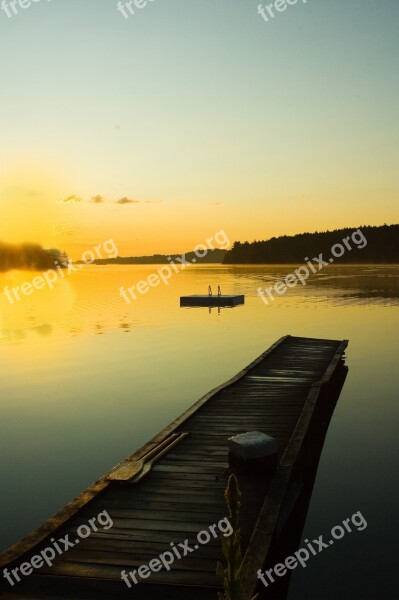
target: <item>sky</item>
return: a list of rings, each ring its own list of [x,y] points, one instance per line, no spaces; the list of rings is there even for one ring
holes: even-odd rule
[[[259,0],[152,0],[125,20],[115,0],[39,0],[10,18],[0,9],[1,92],[0,96],[0,240],[8,242],[32,241],[65,249],[74,260],[93,245],[113,238],[121,256],[188,251],[222,229],[232,242],[268,238],[272,236],[342,227],[399,222],[398,199],[398,34],[399,1],[395,0],[300,0],[267,22],[258,14]]]

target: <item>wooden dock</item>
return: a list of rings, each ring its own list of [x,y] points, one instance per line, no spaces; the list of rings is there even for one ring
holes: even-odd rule
[[[272,478],[255,476],[248,473],[237,473],[242,496],[242,537],[245,568],[245,600],[250,600],[258,582],[256,573],[278,552],[283,552],[282,543],[295,544],[303,524],[326,429],[346,374],[343,357],[347,342],[285,336],[236,376],[206,395],[174,422],[110,473],[105,475],[40,528],[0,556],[0,568],[13,569],[50,545],[50,538],[60,539],[68,533],[75,540],[77,528],[106,509],[113,521],[113,527],[95,533],[58,558],[52,567],[44,567],[12,587],[1,577],[0,599],[36,600],[48,598],[60,600],[93,598],[107,600],[114,598],[215,600],[222,584],[215,574],[216,561],[221,559],[220,540],[215,539],[173,564],[170,571],[163,569],[129,589],[121,579],[121,570],[131,571],[150,561],[187,538],[193,547],[198,533],[227,515],[223,494],[229,472],[227,438],[246,431],[261,430],[277,439],[279,451],[279,464]],[[152,470],[137,483],[114,480],[128,472],[137,461],[173,434],[178,443],[152,466]],[[178,433],[189,433],[179,441]],[[295,516],[299,506],[302,514]]]

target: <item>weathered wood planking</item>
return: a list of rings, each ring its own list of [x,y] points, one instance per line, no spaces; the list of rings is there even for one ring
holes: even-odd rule
[[[215,574],[216,561],[221,558],[220,540],[213,540],[188,556],[174,563],[170,572],[159,571],[130,591],[120,579],[121,569],[130,570],[148,562],[170,548],[170,542],[178,543],[190,538],[190,545],[194,545],[197,533],[215,523],[226,515],[223,493],[227,476],[227,437],[253,429],[264,431],[277,439],[281,461],[272,481],[238,473],[239,483],[243,495],[242,518],[242,536],[247,569],[245,584],[249,600],[257,584],[256,572],[266,561],[276,534],[284,525],[290,511],[291,483],[317,406],[321,404],[337,370],[341,364],[347,342],[285,336],[237,375],[205,396],[152,440],[124,462],[138,460],[171,433],[190,432],[188,436],[155,464],[150,474],[137,484],[110,481],[104,476],[43,526],[0,556],[0,568],[16,566],[46,546],[50,537],[61,538],[67,533],[76,534],[76,528],[104,510],[108,511],[114,522],[112,529],[98,531],[59,558],[52,568],[43,568],[14,588],[4,587],[2,598],[32,599],[41,597],[62,598],[128,598],[133,594],[137,598],[186,598],[190,593],[190,600],[216,597],[220,582]]]

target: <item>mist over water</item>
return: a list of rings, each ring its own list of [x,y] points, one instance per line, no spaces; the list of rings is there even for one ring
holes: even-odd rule
[[[0,272],[6,272],[10,270],[20,269],[35,270],[42,270],[54,268],[54,264],[57,259],[60,263],[67,258],[57,249],[46,250],[38,244],[29,243],[19,244],[9,244],[0,241]]]

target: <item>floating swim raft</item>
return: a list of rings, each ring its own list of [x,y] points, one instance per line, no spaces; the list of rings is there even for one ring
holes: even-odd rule
[[[232,307],[244,304],[245,300],[245,295],[222,295],[220,286],[217,286],[217,295],[213,295],[211,285],[208,285],[208,295],[198,295],[180,296],[180,307]]]
[[[238,471],[237,476],[242,495],[241,523],[244,583],[244,600],[250,600],[258,585],[257,572],[277,556],[293,550],[299,541],[328,424],[345,378],[344,352],[348,342],[342,341],[285,336],[228,381],[207,394],[150,441],[98,480],[41,527],[0,555],[0,569],[15,568],[51,544],[50,539],[76,535],[77,528],[106,509],[113,521],[113,528],[95,532],[58,558],[52,567],[43,567],[12,587],[3,578],[0,584],[0,598],[6,600],[56,600],[130,598],[145,600],[208,600],[216,598],[222,583],[215,573],[216,562],[222,559],[220,540],[214,539],[172,565],[170,571],[161,570],[129,589],[121,579],[121,570],[130,571],[148,563],[175,544],[188,539],[194,544],[198,533],[226,516],[224,493],[229,473],[228,438],[249,431],[262,431],[276,440],[278,451],[277,468],[271,476]]]
[[[189,295],[189,296],[180,296],[180,307],[232,307],[244,304],[245,300],[245,295]]]

